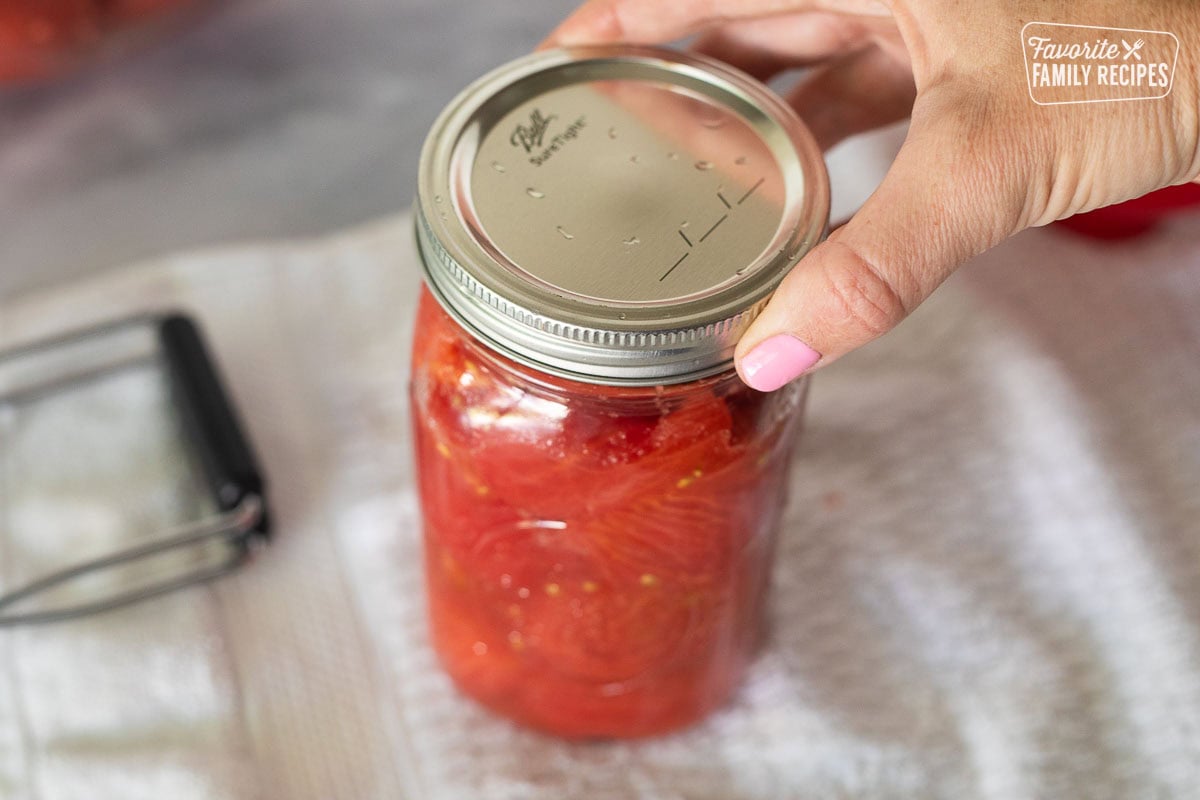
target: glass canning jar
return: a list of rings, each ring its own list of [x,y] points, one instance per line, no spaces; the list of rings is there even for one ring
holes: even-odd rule
[[[517,721],[566,737],[639,736],[665,732],[699,719],[726,700],[739,683],[761,637],[765,595],[807,381],[767,395],[745,387],[732,369],[732,347],[792,263],[822,236],[828,212],[828,188],[819,152],[801,124],[765,87],[717,62],[651,48],[601,48],[537,54],[500,69],[465,90],[438,119],[423,152],[415,227],[426,276],[415,325],[411,393],[432,644],[461,690]]]
[[[412,389],[432,637],[441,661],[462,689],[497,711],[536,727],[569,736],[631,736],[666,731],[694,720],[724,701],[741,678],[762,632],[763,600],[805,388],[802,381],[770,395],[750,390],[730,371],[684,384],[649,387],[618,387],[587,384],[540,373],[506,358],[473,339],[424,292],[420,301]]]

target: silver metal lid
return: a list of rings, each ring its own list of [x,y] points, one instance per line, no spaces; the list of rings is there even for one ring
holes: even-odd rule
[[[495,70],[460,93],[435,122],[420,158],[416,232],[430,288],[449,312],[472,333],[509,357],[543,370],[593,383],[646,385],[687,381],[729,368],[735,344],[788,270],[825,232],[829,206],[828,179],[818,146],[794,112],[762,84],[718,61],[668,50],[640,47],[604,47],[538,52]]]

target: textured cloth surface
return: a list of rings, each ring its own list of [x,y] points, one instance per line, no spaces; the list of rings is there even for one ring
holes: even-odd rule
[[[865,799],[1194,798],[1200,783],[1200,238],[1193,215],[1136,244],[1100,246],[1045,230],[1026,233],[966,267],[894,334],[820,372],[814,383],[805,438],[797,454],[772,603],[773,638],[734,703],[694,730],[644,743],[567,744],[514,728],[459,697],[436,667],[424,632],[418,520],[405,393],[410,323],[419,278],[406,216],[321,241],[246,247],[171,258],[0,306],[0,346],[136,310],[185,307],[202,321],[271,480],[277,540],[242,573],[217,583],[81,622],[0,632],[0,797],[16,800],[250,798],[464,798]],[[43,518],[47,504],[107,536],[105,511],[83,501],[83,479],[41,454],[57,495],[14,491],[29,420],[0,416],[0,526],[10,533]],[[5,535],[5,564],[25,564],[54,550],[46,540]],[[62,409],[61,425],[95,425],[101,404]],[[136,448],[136,430],[122,433],[146,464],[166,457],[152,447]],[[137,407],[136,381],[113,396]]]

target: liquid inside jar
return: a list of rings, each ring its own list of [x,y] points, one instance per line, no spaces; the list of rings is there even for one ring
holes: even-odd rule
[[[804,380],[769,395],[746,388],[732,372],[682,385],[631,388],[595,385],[554,377],[515,363],[473,340],[423,289],[416,325],[411,396],[423,519],[428,601],[433,644],[446,669],[461,689],[503,716],[569,738],[646,736],[691,724],[726,701],[737,686],[762,637],[765,598],[778,524],[785,500],[786,472],[799,427],[806,386]]]

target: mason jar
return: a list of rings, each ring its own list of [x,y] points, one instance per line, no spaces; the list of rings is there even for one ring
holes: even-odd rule
[[[431,640],[446,670],[463,691],[504,716],[571,738],[644,736],[669,731],[697,720],[726,701],[739,684],[761,638],[771,562],[807,385],[804,379],[768,395],[742,385],[732,367],[733,347],[787,271],[825,233],[829,188],[819,149],[795,114],[763,85],[718,61],[656,48],[604,47],[542,52],[506,65],[466,88],[437,119],[421,154],[415,226],[425,278],[416,323],[410,388],[423,527]]]

